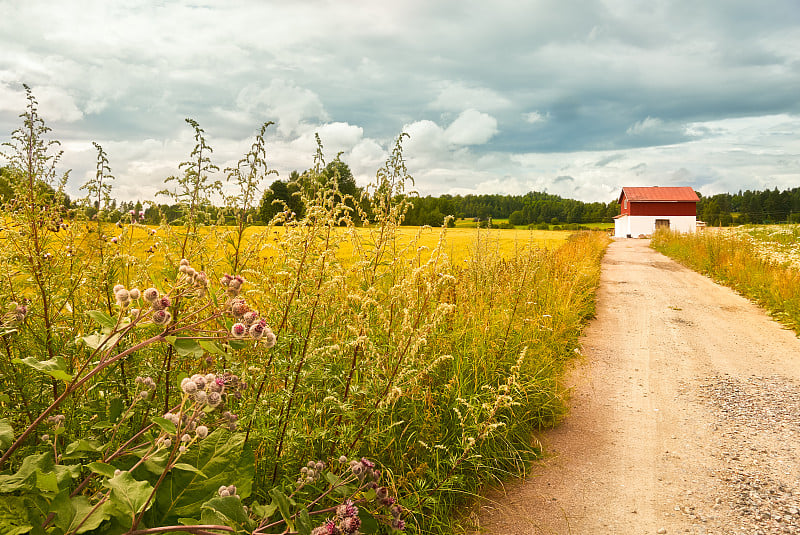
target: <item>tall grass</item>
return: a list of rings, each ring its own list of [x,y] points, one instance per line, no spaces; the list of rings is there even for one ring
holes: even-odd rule
[[[6,386],[0,394],[1,506],[22,528],[48,533],[154,533],[162,525],[181,532],[179,524],[216,524],[215,531],[309,533],[348,496],[334,491],[346,488],[361,508],[380,502],[361,527],[363,533],[389,532],[403,526],[414,533],[452,533],[451,513],[483,483],[524,471],[528,461],[539,454],[530,431],[556,422],[565,412],[562,368],[577,347],[582,323],[592,314],[600,260],[608,240],[603,233],[577,233],[556,250],[518,241],[514,255],[501,254],[501,243],[479,230],[469,253],[453,260],[446,226],[432,246],[422,239],[431,229],[420,229],[411,238],[399,228],[409,201],[404,190],[408,177],[402,157],[401,137],[366,198],[374,221],[361,228],[335,183],[321,181],[321,145],[302,194],[307,210],[303,221],[284,211],[262,229],[246,229],[241,220],[234,237],[224,226],[145,227],[135,220],[113,227],[98,221],[57,221],[46,198],[39,196],[6,206],[0,238],[0,301],[7,309],[1,334],[0,369]],[[381,486],[349,485],[356,477],[326,473],[327,491],[312,474],[337,464],[339,458],[375,460],[382,474],[374,475],[368,461],[352,461],[353,474],[369,469]],[[203,407],[192,385],[213,376],[224,394],[222,416]],[[235,334],[248,308],[278,337],[275,345]],[[60,475],[42,490],[23,478],[33,464]],[[178,425],[196,426],[202,412],[218,428],[208,437],[175,431]],[[190,177],[189,187],[200,188],[202,176],[212,168],[204,151]],[[167,299],[166,305],[150,306],[133,288],[148,288]],[[136,507],[126,509],[120,496],[135,495]],[[390,515],[388,493],[399,501]],[[234,289],[231,276],[245,281]]]
[[[763,241],[748,235],[709,231],[691,234],[658,231],[653,237],[651,244],[655,249],[691,268],[705,274],[722,283],[733,288],[741,294],[755,301],[768,310],[774,317],[800,334],[800,269],[781,258],[771,256]]]

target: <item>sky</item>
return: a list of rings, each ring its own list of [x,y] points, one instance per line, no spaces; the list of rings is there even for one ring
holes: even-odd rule
[[[347,1],[78,1],[0,0],[0,142],[8,142],[26,105],[23,83],[30,86],[53,138],[62,142],[64,169],[71,169],[67,190],[74,199],[85,195],[78,188],[95,175],[97,142],[105,149],[114,176],[112,196],[120,200],[151,200],[195,146],[188,117],[201,125],[220,170],[233,165],[246,153],[263,122],[273,121],[266,138],[268,163],[282,179],[311,167],[319,133],[328,162],[340,153],[362,187],[372,182],[401,132],[409,135],[403,144],[408,170],[420,195],[546,192],[589,202],[614,200],[623,186],[692,186],[702,194],[800,187],[800,3],[796,0],[571,0]]]

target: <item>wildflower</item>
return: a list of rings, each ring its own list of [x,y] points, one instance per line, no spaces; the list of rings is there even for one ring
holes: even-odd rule
[[[347,463],[348,460],[346,456],[342,455],[341,457],[340,455],[339,462],[342,464]]]
[[[162,310],[168,308],[172,302],[168,296],[162,296],[156,299],[151,303],[154,310]]]
[[[336,512],[336,516],[342,519],[351,517],[358,516],[358,507],[353,504],[352,500],[348,499],[342,504],[337,507]]]
[[[198,387],[196,383],[189,378],[185,378],[181,381],[180,385],[183,392],[190,395],[196,393]]]
[[[140,298],[141,294],[140,290],[138,288],[134,288],[130,290],[129,291],[129,297],[133,300],[137,300]]]
[[[221,404],[222,400],[221,395],[217,392],[212,392],[207,395],[207,403],[210,407],[215,408]]]
[[[339,531],[335,524],[332,520],[328,520],[322,525],[312,530],[311,535],[338,535]]]
[[[207,381],[206,380],[205,376],[199,374],[195,374],[190,377],[191,382],[192,381],[193,381],[198,389],[203,390],[206,386]]]
[[[361,523],[359,516],[353,516],[344,519],[341,521],[340,526],[341,529],[344,534],[351,535],[357,533]]]
[[[116,284],[112,289],[113,293],[115,294],[119,291],[125,289],[123,284]]]
[[[157,289],[151,287],[147,289],[143,292],[143,298],[151,304],[155,302],[159,297],[159,293]]]
[[[205,405],[208,401],[208,395],[206,392],[201,390],[201,391],[196,392],[194,396],[195,401],[200,405]]]
[[[249,307],[243,299],[235,299],[230,300],[229,309],[234,318],[239,319],[243,318],[246,313],[250,311]]]
[[[187,451],[187,447],[185,445],[181,445],[179,448],[179,452],[181,453],[185,453]]]
[[[209,431],[207,427],[203,425],[196,427],[195,433],[196,435],[199,439],[203,439],[207,437]]]
[[[130,292],[123,287],[115,291],[115,297],[118,305],[123,308],[127,308],[130,304],[131,297],[130,296]]]
[[[183,434],[181,438],[181,442],[184,443],[190,442],[191,440],[191,436],[188,434]]]
[[[250,311],[245,313],[242,317],[242,321],[245,325],[249,327],[255,324],[259,317],[258,312],[254,311]]]
[[[110,241],[112,242],[110,243],[116,244],[118,242],[118,238],[116,237],[112,237]]]
[[[171,319],[171,315],[168,311],[161,309],[163,310],[157,310],[153,313],[152,320],[154,324],[161,325],[166,325],[170,323]]]
[[[243,338],[247,330],[244,324],[240,323],[235,323],[231,328],[231,333],[233,337],[238,339]]]
[[[265,320],[261,320],[254,323],[250,326],[249,332],[251,337],[256,340],[261,339],[264,335],[267,328]]]
[[[168,412],[163,415],[163,417],[171,422],[175,425],[177,426],[179,424],[180,420],[180,416],[171,412]]]

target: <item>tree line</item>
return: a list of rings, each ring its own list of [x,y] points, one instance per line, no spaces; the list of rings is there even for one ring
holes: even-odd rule
[[[745,224],[800,223],[800,188],[794,188],[780,191],[776,188],[771,190],[755,191],[748,190],[735,193],[724,193],[706,197],[702,196],[697,208],[697,217],[712,226],[725,226]]]
[[[539,224],[575,224],[609,222],[619,213],[618,201],[588,203],[541,192],[530,192],[524,195],[450,195],[414,197],[402,224],[412,226],[441,226],[447,216],[457,219],[471,219],[480,222],[502,219],[515,226]],[[761,191],[749,190],[698,197],[697,218],[712,226],[726,226],[742,224],[800,223],[800,187],[780,191],[776,188]],[[305,211],[301,193],[312,187],[308,182],[310,173],[293,171],[286,180],[275,180],[263,192],[257,206],[248,209],[246,216],[250,224],[265,224],[280,212],[293,213],[295,219],[303,219]],[[112,198],[108,203],[105,220],[112,222],[129,219],[134,214],[138,221],[148,224],[182,224],[185,212],[181,205],[142,201],[118,201]],[[372,217],[367,204],[360,201],[365,191],[357,185],[349,166],[337,157],[325,166],[315,180],[334,184],[353,214],[354,221],[359,224]],[[57,195],[54,189],[51,194],[70,216],[80,215],[92,220],[98,213],[99,202],[85,199],[78,203],[65,194]],[[197,218],[200,224],[230,224],[234,217],[228,209],[206,202],[198,207]],[[13,197],[13,175],[8,167],[0,167],[0,199],[5,203]]]

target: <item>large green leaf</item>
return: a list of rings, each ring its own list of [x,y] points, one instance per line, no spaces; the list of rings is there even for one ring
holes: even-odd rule
[[[70,493],[68,489],[65,489],[52,499],[49,508],[49,513],[54,513],[53,525],[54,525],[62,530],[62,532],[66,532],[67,528],[70,526],[75,515],[75,508],[69,495]]]
[[[177,433],[177,428],[172,421],[162,417],[155,416],[151,418],[151,421],[159,427],[164,431],[170,435],[173,435]]]
[[[180,356],[200,358],[204,355],[205,351],[198,341],[192,338],[181,338],[170,336],[165,338],[175,349],[176,353]]]
[[[181,456],[182,464],[187,464],[197,468],[198,472],[188,471],[183,467],[179,470],[171,470],[156,493],[156,507],[148,513],[152,518],[151,525],[161,525],[174,524],[182,517],[196,517],[198,506],[216,495],[220,485],[235,485],[240,496],[245,499],[251,492],[254,469],[254,456],[252,450],[244,444],[244,434],[233,434],[223,429],[217,429],[206,438],[197,443]]]
[[[13,428],[10,423],[7,419],[2,419],[0,422],[0,451],[6,450],[14,441],[14,432]]]
[[[201,347],[206,351],[210,353],[215,354],[222,356],[227,356],[227,354],[224,350],[221,345],[218,341],[210,340],[199,340],[198,342]]]
[[[34,357],[27,357],[23,359],[16,358],[11,361],[18,364],[22,364],[62,381],[68,382],[72,380],[72,376],[68,373],[65,359],[60,355],[48,360],[40,361]]]
[[[21,535],[29,532],[33,529],[33,525],[29,517],[27,508],[23,499],[15,496],[0,496],[0,535]]]
[[[141,481],[137,480],[128,472],[121,472],[120,474],[106,481],[105,485],[111,488],[111,492],[110,499],[114,509],[114,515],[118,518],[126,525],[131,525],[135,517],[144,510],[148,499],[154,488],[146,481]]]
[[[254,523],[246,514],[240,499],[234,496],[220,497],[218,496],[204,503],[201,508],[201,523],[206,524],[219,524],[228,526],[234,528],[239,532],[248,533],[254,529]]]
[[[105,520],[110,519],[112,507],[111,503],[107,501],[95,509],[95,504],[90,503],[87,497],[83,496],[77,496],[72,501],[75,512],[67,532],[75,531],[76,535],[97,529]]]
[[[63,458],[65,460],[82,458],[86,457],[91,453],[96,453],[102,451],[102,447],[94,440],[90,441],[85,439],[80,439],[67,445]]]
[[[98,310],[91,310],[86,312],[87,315],[100,326],[105,328],[112,329],[116,326],[116,319],[112,317],[108,314],[102,311]]]
[[[50,478],[45,479],[47,474],[53,475],[54,464],[52,458],[52,453],[43,453],[38,455],[29,455],[24,459],[18,471],[12,475],[0,475],[0,493],[9,493],[23,491],[31,491],[39,487],[37,483],[41,477],[43,486],[48,486],[53,480]]]

